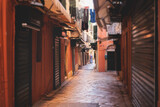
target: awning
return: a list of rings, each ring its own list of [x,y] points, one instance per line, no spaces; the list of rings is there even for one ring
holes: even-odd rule
[[[97,25],[98,23],[99,27],[102,27],[106,29],[106,25],[109,25],[115,22],[121,22],[122,20],[121,10],[123,6],[123,4],[122,0],[94,0],[94,5],[96,13],[96,17]]]
[[[49,16],[50,16],[50,18],[55,20],[56,23],[56,20],[59,24],[57,25],[65,26],[63,27],[67,30],[78,31],[79,35],[83,35],[81,33],[81,31],[77,23],[78,22],[76,22],[72,19],[70,14],[68,13],[59,0],[44,0],[44,2],[41,1],[43,0],[35,0],[37,1],[31,0],[18,0],[16,1],[20,4],[32,6],[38,9]]]
[[[71,23],[71,15],[70,17],[69,13],[67,13],[66,9],[65,9],[59,0],[45,0],[45,5],[44,5],[48,10],[49,8],[49,10],[48,14],[55,18],[61,20],[59,21],[64,21],[66,23]]]
[[[75,30],[73,31],[78,31],[79,34],[82,35],[81,32],[80,27],[79,29],[78,23],[73,20],[70,15],[63,6],[59,0],[45,0],[45,7],[50,10],[49,11],[48,13],[51,17],[52,18],[57,19],[62,22],[63,22],[71,28],[69,29]]]
[[[51,18],[55,18],[58,19],[58,20],[63,22],[71,28],[69,29],[75,30],[73,31],[78,31],[79,34],[82,35],[78,25],[77,22],[76,22],[72,19],[70,15],[63,6],[59,0],[45,0],[45,7],[50,10],[48,13],[51,17]]]
[[[74,31],[76,31],[80,34],[78,35],[82,35],[82,33],[80,29],[80,25],[79,27],[78,22],[74,22],[72,18],[72,20],[71,23],[69,23],[67,24],[73,28],[70,28]]]
[[[113,6],[111,1],[109,0],[94,0],[94,5],[96,13],[96,17],[97,25],[98,23],[99,27],[102,27],[106,29],[106,24],[110,24],[111,23],[110,18],[109,12],[109,8],[114,8],[114,6]]]
[[[71,46],[74,47],[78,45],[79,46],[83,44],[84,46],[85,44],[85,43],[83,39],[81,38],[71,38]]]
[[[36,8],[50,16],[50,18],[57,20],[60,24],[65,24],[61,26],[67,25],[69,27],[73,27],[74,23],[73,20],[72,20],[70,15],[63,6],[59,0],[44,0],[44,2],[43,2],[40,0],[17,0],[17,1],[19,4],[28,5],[32,6]],[[72,24],[73,22],[73,26]]]
[[[86,42],[80,37],[76,37],[78,38],[71,37],[71,40],[75,41],[79,44],[86,44]]]

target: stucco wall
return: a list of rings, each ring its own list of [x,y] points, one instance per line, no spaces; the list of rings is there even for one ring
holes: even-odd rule
[[[72,76],[73,75],[72,68],[72,51],[70,39],[68,37],[68,43],[66,53],[66,68],[67,76],[68,78]],[[68,31],[67,34],[69,37],[71,36],[71,32]]]
[[[98,71],[101,72],[105,72],[106,67],[105,69],[107,63],[105,63],[106,61],[105,60],[105,56],[106,50],[109,45],[113,44],[113,41],[110,40],[102,41],[99,40],[97,44],[98,50]],[[102,38],[106,38],[107,37],[107,33],[105,29],[100,29],[98,26],[98,37]]]

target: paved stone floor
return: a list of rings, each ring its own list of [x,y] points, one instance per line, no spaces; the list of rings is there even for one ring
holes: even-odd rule
[[[132,107],[127,95],[124,90],[123,87],[122,83],[116,79],[116,72],[112,71],[108,72],[96,72],[94,69],[95,65],[93,64],[88,64],[78,71],[77,70],[78,73],[60,90],[51,98],[46,100],[47,99],[44,99],[35,104],[34,107]]]

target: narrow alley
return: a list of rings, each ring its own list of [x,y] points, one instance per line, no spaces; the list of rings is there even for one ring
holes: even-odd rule
[[[73,78],[69,81],[67,85],[66,85],[59,91],[54,95],[47,98],[44,98],[34,105],[33,107],[132,107],[127,94],[123,88],[123,87],[122,83],[118,80],[117,79],[116,73],[115,71],[103,72],[96,72],[94,68],[95,68],[95,64],[89,64],[81,68]]]
[[[0,107],[160,107],[160,0],[0,0]]]

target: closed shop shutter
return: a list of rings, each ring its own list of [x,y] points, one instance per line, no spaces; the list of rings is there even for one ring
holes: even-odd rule
[[[31,83],[32,65],[32,47],[31,30],[27,29],[23,29],[21,28],[20,30],[16,32],[15,45],[15,107],[29,107],[31,104]]]
[[[60,40],[57,36],[55,39],[55,51],[54,49],[55,53],[54,61],[55,59],[54,68],[54,87],[55,89],[59,87],[61,82],[59,81],[61,81],[60,76],[60,70],[61,72],[60,68],[61,70],[60,66],[61,62],[60,64],[60,55],[61,57],[60,50]]]
[[[137,107],[154,107],[156,103],[155,100],[155,44],[154,17],[154,0],[150,0],[144,1],[146,0],[141,0],[137,2],[135,12],[133,15],[132,24],[132,101],[134,106]]]

